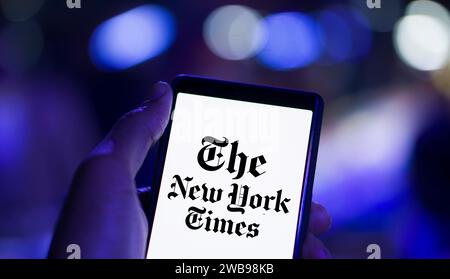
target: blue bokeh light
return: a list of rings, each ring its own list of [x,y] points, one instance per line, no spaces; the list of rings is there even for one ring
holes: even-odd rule
[[[267,43],[258,55],[258,60],[264,65],[269,68],[277,70],[288,70],[305,67],[318,59],[322,50],[322,39],[320,27],[312,17],[298,12],[284,12],[271,15],[265,18],[264,22],[267,34]]]
[[[325,62],[334,63],[342,62],[349,59],[352,55],[352,42],[353,40],[351,30],[348,21],[340,15],[332,11],[326,11],[321,12],[318,17],[320,26],[323,31],[324,45],[324,49],[323,54]]]
[[[349,55],[348,59],[355,61],[367,56],[371,48],[372,44],[372,33],[368,19],[362,13],[355,9],[350,9],[344,6],[337,6],[333,9],[331,9],[334,13],[347,22],[347,25],[350,29],[351,36],[352,50]]]
[[[367,17],[356,9],[341,5],[336,5],[321,11],[318,15],[318,20],[322,31],[324,42],[324,50],[321,62],[325,64],[330,64],[351,61],[357,61],[367,56],[372,46],[372,34]]]
[[[98,68],[109,70],[123,70],[155,57],[164,52],[172,43],[175,37],[175,20],[172,14],[168,10],[161,6],[155,5],[142,5],[112,18],[102,23],[94,32],[91,38],[90,45],[90,51],[91,59]]]

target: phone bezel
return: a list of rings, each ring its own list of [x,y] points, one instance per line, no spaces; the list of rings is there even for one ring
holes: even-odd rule
[[[293,250],[293,259],[301,258],[301,252],[303,244],[307,231],[316,163],[324,105],[323,100],[318,94],[314,93],[290,89],[226,81],[190,75],[178,75],[172,82],[173,95],[172,112],[175,106],[177,94],[181,92],[204,96],[208,96],[235,100],[274,105],[311,110],[313,113],[303,182],[297,227],[295,243]],[[172,122],[172,116],[165,131],[158,144],[157,161],[155,165],[155,169],[147,214],[149,229],[147,240],[146,255],[151,234],[158,198]]]

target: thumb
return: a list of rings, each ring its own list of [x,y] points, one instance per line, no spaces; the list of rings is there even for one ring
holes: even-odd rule
[[[150,95],[146,101],[139,107],[125,114],[114,126],[111,131],[99,145],[94,150],[92,155],[110,155],[127,167],[132,174],[135,175],[144,161],[149,149],[162,135],[170,117],[172,102],[172,90],[168,83],[160,81],[154,85]]]

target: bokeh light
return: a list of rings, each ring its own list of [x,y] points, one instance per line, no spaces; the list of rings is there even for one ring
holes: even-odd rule
[[[317,16],[322,31],[322,35],[324,43],[324,47],[323,54],[320,61],[323,64],[330,64],[342,62],[359,60],[365,57],[370,51],[372,43],[372,35],[367,18],[358,10],[353,8],[341,5],[334,5],[318,13]]]
[[[319,13],[318,18],[321,28],[323,32],[324,48],[323,54],[324,62],[340,62],[344,61],[348,59],[352,56],[352,36],[351,29],[346,19],[337,13],[330,10],[326,10]]]
[[[28,132],[30,128],[27,124],[26,117],[26,111],[23,98],[11,89],[1,85],[0,90],[0,165],[0,169],[14,170],[18,163],[23,161],[24,157],[26,142],[28,138]]]
[[[226,5],[215,10],[209,15],[204,24],[203,33],[204,40],[211,51],[219,57],[230,60],[240,60],[248,58],[256,54],[264,44],[266,38],[261,16],[255,11],[247,7],[238,5]]]
[[[343,7],[337,7],[336,12],[346,19],[348,23],[351,28],[352,38],[352,52],[350,58],[356,60],[364,57],[368,54],[371,49],[372,43],[372,32],[370,31],[368,19],[362,13],[355,9],[347,9]]]
[[[338,119],[331,129],[321,136],[316,178],[314,192],[316,200],[327,205],[334,219],[338,223],[354,219],[385,202],[392,200],[406,187],[402,176],[403,170],[407,167],[416,135],[421,126],[421,120],[424,113],[423,104],[408,96],[413,92],[406,92],[398,91],[375,101],[361,101],[346,115]]]
[[[438,91],[444,93],[449,99],[450,97],[450,63],[448,63],[445,67],[439,70],[433,71],[431,74],[431,80],[433,85]]]
[[[284,12],[271,15],[265,18],[265,25],[267,29],[267,41],[264,47],[258,55],[259,61],[264,65],[269,68],[277,70],[287,70],[304,67],[316,61],[321,54],[322,48],[322,39],[320,27],[314,19],[308,15],[296,12]]]
[[[449,58],[450,44],[450,26],[446,25],[440,20],[429,15],[415,14],[403,17],[397,24],[394,31],[394,45],[399,56],[408,65],[419,70],[429,71],[439,69],[445,66]]]
[[[92,61],[100,68],[110,70],[121,70],[129,68],[159,55],[169,47],[175,38],[175,22],[174,18],[170,12],[162,6],[154,5],[143,5],[116,16],[102,23],[94,32],[91,38],[90,45],[90,52]]]
[[[445,7],[438,3],[433,1],[425,0],[417,0],[412,2],[407,6],[405,14],[408,15],[427,15],[432,17],[440,21],[447,26],[450,25],[450,17],[449,13]]]

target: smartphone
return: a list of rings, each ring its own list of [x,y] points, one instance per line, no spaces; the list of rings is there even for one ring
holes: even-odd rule
[[[152,191],[149,214],[149,237],[147,249],[147,258],[180,259],[200,258],[205,259],[285,259],[300,258],[303,240],[306,236],[323,108],[323,101],[317,94],[294,90],[216,80],[180,74],[172,83],[174,98],[171,120],[160,143],[159,162]]]

